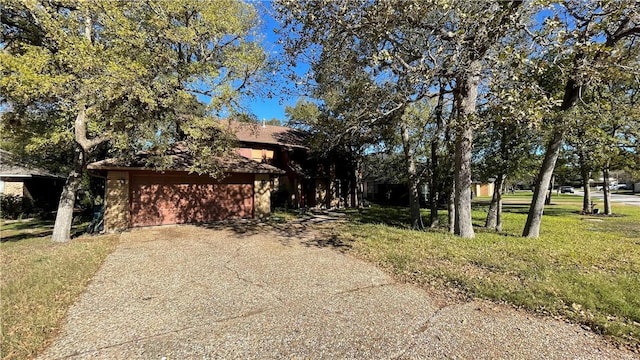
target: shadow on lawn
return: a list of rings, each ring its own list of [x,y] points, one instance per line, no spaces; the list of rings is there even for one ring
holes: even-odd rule
[[[367,224],[382,224],[395,227],[404,228],[408,228],[410,223],[409,208],[403,207],[394,207],[372,206],[372,207],[357,209],[350,209],[345,211],[350,220]]]
[[[327,248],[332,248],[337,250],[341,252],[346,252],[353,246],[349,243],[344,241],[334,234],[331,235],[328,235],[316,237],[315,238],[303,241],[302,244],[308,247]]]
[[[350,220],[367,224],[381,224],[394,227],[406,229],[410,227],[410,220],[409,209],[405,207],[395,207],[373,206],[368,208],[344,210]],[[490,201],[488,200],[481,200],[472,202],[472,210],[476,211],[473,218],[473,225],[480,230],[484,229],[484,225]],[[545,216],[562,216],[579,214],[578,210],[552,203],[550,206],[545,206],[544,213]],[[526,215],[530,207],[530,202],[507,202],[503,204],[503,212]],[[439,225],[438,229],[446,228],[448,222],[446,209],[439,209]],[[425,220],[425,226],[428,226],[428,210],[422,209],[423,222]],[[479,214],[476,212],[484,212],[484,214]]]
[[[552,202],[551,205],[545,205],[544,210],[544,215],[553,216],[563,216],[571,214],[579,214],[579,210],[559,206],[562,204],[556,204]],[[503,212],[507,213],[524,214],[528,214],[530,206],[530,202],[503,202]],[[472,209],[474,210],[487,212],[489,207],[490,203],[489,201],[477,201],[472,204]]]
[[[13,221],[3,223],[0,227],[0,243],[11,242],[19,242],[19,241],[31,238],[49,237],[52,235],[53,231],[54,222],[50,220],[44,220],[32,219],[25,221]],[[74,238],[79,236],[85,233],[86,225],[80,224],[73,227],[71,231],[71,237]]]

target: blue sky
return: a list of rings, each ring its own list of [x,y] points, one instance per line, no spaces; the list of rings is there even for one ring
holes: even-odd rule
[[[250,97],[246,95],[240,99],[241,110],[253,115],[259,120],[266,120],[277,119],[282,123],[286,123],[285,108],[294,105],[302,94],[295,89],[294,83],[289,77],[291,69],[283,65],[271,73],[265,81],[259,81],[254,84],[257,95]],[[270,1],[254,1],[253,4],[260,14],[261,20],[259,26],[256,30],[256,35],[268,57],[276,62],[281,63],[285,61],[283,48],[278,43],[278,36],[274,30],[278,28],[279,24],[272,16],[273,12]],[[296,74],[302,75],[309,67],[303,63],[295,68]],[[203,95],[197,95],[198,100],[207,105],[212,100],[208,97]],[[225,111],[217,115],[225,117]]]
[[[260,120],[264,119],[268,120],[275,118],[283,122],[287,120],[284,111],[286,106],[294,106],[299,96],[283,93],[283,89],[294,90],[294,83],[287,77],[284,68],[277,73],[273,74],[273,84],[269,85],[267,90],[274,95],[269,99],[267,96],[251,99],[245,102],[250,112],[254,114]],[[264,49],[271,56],[281,57],[283,53],[282,47],[277,44],[278,37],[274,32],[278,25],[277,21],[268,14],[272,11],[270,1],[263,1],[256,3],[256,7],[260,11],[262,19],[262,23],[259,31],[264,38],[263,43]],[[304,67],[298,67],[296,72],[300,73],[304,72]]]

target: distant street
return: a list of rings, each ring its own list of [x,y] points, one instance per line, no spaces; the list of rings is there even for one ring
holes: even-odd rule
[[[623,203],[629,205],[640,206],[640,196],[636,195],[616,194],[612,192],[611,197],[612,202]],[[597,201],[603,201],[604,193],[601,191],[592,191],[591,194],[592,200]],[[576,196],[583,196],[583,190],[576,190],[575,193]]]

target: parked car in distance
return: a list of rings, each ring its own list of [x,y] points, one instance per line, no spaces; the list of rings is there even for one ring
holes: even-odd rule
[[[623,190],[631,190],[633,189],[632,185],[628,185],[628,184],[623,183],[621,184],[613,184],[609,185],[609,189],[610,191]],[[603,191],[603,186],[597,186],[596,189],[596,191]]]
[[[571,186],[561,186],[560,189],[560,193],[569,193],[574,194],[575,191],[573,187]]]
[[[620,184],[616,184],[610,185],[610,190],[614,191],[619,190],[630,190],[633,188],[624,183]]]

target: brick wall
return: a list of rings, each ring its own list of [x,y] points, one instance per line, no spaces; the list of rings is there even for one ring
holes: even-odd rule
[[[105,230],[109,232],[121,230],[129,228],[130,224],[129,215],[130,217],[129,200],[129,173],[125,171],[109,171],[106,183],[105,210]]]
[[[270,216],[270,210],[271,206],[270,201],[270,186],[269,175],[265,174],[256,174],[254,182],[254,218],[262,218]]]

